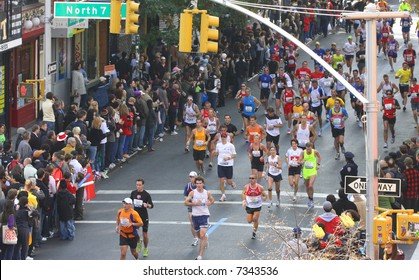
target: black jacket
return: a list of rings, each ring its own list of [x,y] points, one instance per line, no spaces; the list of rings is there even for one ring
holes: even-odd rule
[[[60,189],[57,193],[57,210],[60,222],[61,221],[67,221],[73,219],[73,207],[76,201],[75,197],[66,189]]]

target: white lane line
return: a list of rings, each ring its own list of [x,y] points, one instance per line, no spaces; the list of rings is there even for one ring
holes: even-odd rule
[[[121,200],[104,200],[98,201],[92,200],[88,202],[85,203],[92,204],[121,204]],[[183,206],[184,202],[183,201],[175,200],[171,200],[166,201],[162,200],[153,200],[153,204],[182,204]],[[294,207],[301,208],[307,208],[307,204],[293,204],[281,203],[280,208],[290,208]],[[222,205],[222,204],[231,205],[241,205],[243,201],[231,201],[217,202],[216,200],[215,204]],[[317,208],[321,209],[323,207],[319,205],[314,207]],[[268,203],[264,203],[263,206],[267,208]],[[277,208],[273,205],[271,209],[273,210]]]
[[[151,221],[148,223],[156,225],[180,225],[184,226],[186,225],[190,226],[190,222],[186,221]],[[109,220],[95,221],[84,220],[80,221],[75,221],[75,223],[80,224],[115,224],[115,220]],[[220,225],[220,227],[226,226],[235,227],[245,227],[250,228],[251,226],[247,223],[237,223],[225,222]],[[259,228],[271,228],[287,230],[291,231],[294,227],[284,226],[276,226],[261,224],[259,224]],[[300,227],[304,231],[312,231],[312,228]]]

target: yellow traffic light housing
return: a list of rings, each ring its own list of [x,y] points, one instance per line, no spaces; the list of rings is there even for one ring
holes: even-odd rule
[[[121,0],[111,0],[110,28],[110,33],[117,34],[119,34],[121,29],[121,7],[122,5]]]
[[[202,11],[201,17],[200,40],[200,53],[218,53],[218,43],[219,33],[217,29],[211,27],[219,27],[219,17],[211,16],[206,13],[206,11]]]
[[[138,34],[139,32],[139,24],[138,26],[140,15],[139,16],[140,8],[140,4],[133,0],[127,0],[126,5],[126,12],[125,33],[128,34]]]
[[[390,241],[392,240],[391,234],[392,228],[392,218],[387,216],[383,216],[379,215],[379,216],[375,217],[373,223],[373,243],[376,244],[385,244]]]
[[[191,13],[181,13],[180,18],[179,40],[179,51],[182,52],[191,52],[192,50],[192,40],[193,18],[193,14]]]
[[[397,213],[397,238],[401,240],[419,240],[419,214],[415,214],[401,213]]]

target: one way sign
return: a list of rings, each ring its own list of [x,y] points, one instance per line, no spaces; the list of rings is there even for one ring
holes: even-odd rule
[[[401,179],[385,178],[378,178],[378,195],[382,196],[391,197],[401,197]],[[344,190],[346,194],[367,194],[366,177],[360,176],[345,176],[345,185]]]

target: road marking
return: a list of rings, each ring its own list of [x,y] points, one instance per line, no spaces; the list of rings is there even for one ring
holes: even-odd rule
[[[210,234],[227,220],[227,218],[223,218],[218,221],[217,222],[217,223],[209,228],[206,234],[209,236]]]
[[[98,201],[92,200],[85,203],[88,204],[121,204],[121,200],[104,200]],[[154,201],[153,199],[153,204],[184,204],[184,202],[179,200],[168,200],[170,201],[162,200],[158,200]],[[289,208],[293,207],[298,208],[307,208],[307,204],[293,204],[281,203],[281,208]],[[215,202],[215,204],[220,205],[242,205],[242,201],[226,201],[222,202]],[[315,208],[317,208],[321,209],[322,207],[320,204],[319,206],[315,206]],[[269,203],[265,203],[262,205],[267,206],[268,204]]]
[[[190,222],[188,221],[151,221],[148,223],[155,225],[180,225],[184,226],[186,225],[190,226]],[[115,220],[108,220],[110,221],[105,220],[99,221],[81,220],[83,221],[75,221],[76,224],[115,224]],[[239,227],[243,227],[250,228],[251,226],[247,223],[235,223],[223,222],[218,225],[218,226]],[[263,224],[259,224],[259,228],[272,228],[291,231],[294,227],[284,226],[275,226]],[[312,228],[302,227],[300,228],[304,231],[312,231]],[[210,229],[216,226],[216,224],[210,227]],[[220,220],[220,221],[224,219],[225,218],[221,219]]]

